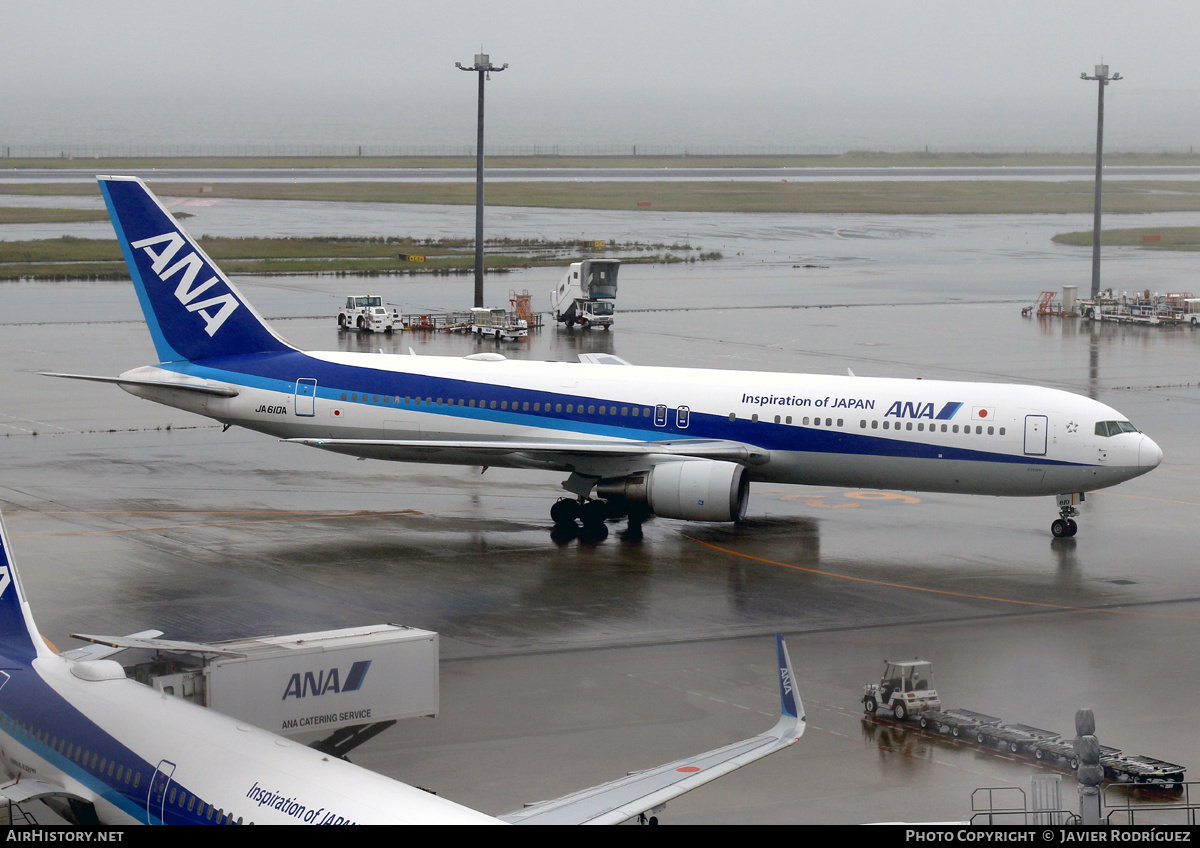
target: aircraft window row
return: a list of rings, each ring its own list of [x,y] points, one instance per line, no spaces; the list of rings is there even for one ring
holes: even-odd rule
[[[890,429],[922,432],[926,430],[925,422],[916,422],[906,421],[904,422],[883,420],[882,429],[886,430]],[[983,435],[986,428],[986,435],[1006,435],[1006,427],[974,425],[974,434]],[[943,423],[940,426],[940,432],[960,433],[960,425],[956,424],[950,425]],[[972,434],[972,425],[961,425],[962,434]],[[929,423],[928,432],[939,432],[939,427],[938,423]],[[870,422],[870,429],[880,429],[880,421],[874,420]],[[868,421],[864,419],[860,421],[860,428],[864,429],[868,428]]]
[[[5,730],[14,736],[19,735],[28,737],[38,744],[44,745],[93,773],[110,779],[116,783],[123,783],[133,789],[139,789],[141,782],[141,772],[76,744],[54,735],[48,731],[36,730],[16,720],[11,716],[4,716],[3,723]],[[215,821],[220,824],[243,824],[240,816],[235,823],[231,815],[200,801],[202,813],[208,821]],[[182,810],[186,799],[188,812],[195,811],[198,798],[173,786],[170,794],[169,803],[174,803],[178,793],[178,805]]]
[[[811,422],[812,426],[840,427],[844,426],[844,419],[836,419],[836,426],[833,418],[828,418],[812,417]],[[785,423],[789,425],[793,423],[793,416],[785,416],[775,415],[773,420],[775,424]],[[800,421],[801,426],[809,426],[811,417],[805,416]],[[760,421],[759,415],[756,413],[751,415],[750,420],[753,424]],[[736,422],[738,416],[734,411],[729,414],[729,421]]]
[[[510,411],[580,414],[594,414],[624,417],[652,417],[650,408],[608,405],[561,403],[519,401],[451,398],[383,396],[353,393],[341,393],[341,401],[372,403],[389,405],[434,406],[452,406]]]
[[[193,794],[182,790],[178,786],[172,785],[166,803],[170,805],[175,805],[181,810],[185,809],[189,813],[196,812],[207,821],[220,825],[243,824],[240,816],[235,823],[232,815],[203,801]]]
[[[29,737],[37,743],[44,745],[95,774],[106,776],[135,789],[141,786],[141,773],[118,762],[85,749],[82,745],[77,745],[54,735],[47,731],[36,730],[16,720],[11,716],[6,716],[3,721],[5,730],[15,736],[19,735]]]
[[[1129,421],[1108,421],[1106,422],[1097,422],[1095,426],[1095,435],[1102,436],[1114,436],[1121,433],[1132,432],[1140,432]]]

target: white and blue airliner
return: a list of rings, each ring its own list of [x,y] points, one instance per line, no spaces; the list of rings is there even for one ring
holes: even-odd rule
[[[570,474],[550,515],[556,524],[594,526],[622,514],[636,524],[649,515],[700,521],[737,521],[745,516],[750,482],[1013,496],[1057,496],[1059,516],[1051,526],[1053,536],[1074,536],[1083,493],[1132,479],[1158,466],[1163,455],[1157,444],[1111,406],[1066,391],[1025,385],[636,366],[610,355],[581,355],[582,363],[511,361],[494,352],[455,357],[300,351],[276,334],[138,178],[102,176],[98,178],[160,361],[113,377],[57,375],[115,383],[137,396],[288,440],[362,458],[555,470]]]
[[[614,824],[655,814],[671,799],[796,742],[806,729],[785,642],[775,638],[782,716],[772,729],[752,738],[551,801],[541,802],[496,818],[128,679],[120,663],[108,658],[120,648],[92,645],[58,654],[41,636],[30,612],[4,528],[0,520],[0,770],[9,778],[0,784],[0,798],[18,804],[39,800],[72,822],[83,824],[458,824],[497,823]],[[161,634],[151,630],[112,643]]]

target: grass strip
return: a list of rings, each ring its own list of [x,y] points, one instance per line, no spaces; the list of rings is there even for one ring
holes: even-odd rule
[[[1026,180],[846,181],[755,181],[714,180],[670,182],[491,182],[488,187],[488,206],[700,212],[927,214],[992,214],[1087,213],[1092,210],[1094,187],[1091,181],[1050,182]],[[332,202],[384,202],[418,204],[472,205],[475,201],[474,182],[409,183],[405,182],[212,183],[151,181],[150,186],[160,196]],[[1116,214],[1182,211],[1200,211],[1200,181],[1112,180],[1105,188],[1105,210]],[[95,195],[99,189],[93,184],[22,184],[0,184],[0,194]]]
[[[1133,246],[1153,250],[1182,251],[1200,251],[1200,227],[1148,227],[1138,228],[1106,229],[1101,231],[1101,246]],[[1091,247],[1093,243],[1093,230],[1060,233],[1052,238],[1054,242],[1067,245]]]

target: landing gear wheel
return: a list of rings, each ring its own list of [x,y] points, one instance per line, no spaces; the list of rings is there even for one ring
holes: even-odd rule
[[[601,500],[589,500],[580,505],[579,514],[579,518],[585,527],[593,527],[602,526],[608,517],[608,506],[606,502]]]
[[[1075,536],[1078,531],[1078,527],[1077,523],[1071,518],[1066,519],[1067,531],[1068,531],[1067,535],[1071,537]]]
[[[1052,535],[1056,538],[1063,538],[1068,537],[1071,535],[1069,526],[1065,519],[1056,519],[1051,526]]]
[[[864,699],[864,709],[867,714],[873,714],[877,711],[878,705],[874,697],[869,696]]]
[[[909,714],[908,709],[905,703],[899,701],[895,703],[893,709],[894,715],[897,721],[905,721],[908,717]]]
[[[555,525],[559,527],[573,525],[580,516],[580,506],[577,501],[567,498],[560,498],[552,507],[550,513],[551,518]]]

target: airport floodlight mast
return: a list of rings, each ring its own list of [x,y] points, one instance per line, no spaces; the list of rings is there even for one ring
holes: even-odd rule
[[[508,62],[499,67],[491,64],[489,54],[475,54],[474,66],[466,67],[456,61],[455,66],[464,71],[472,71],[478,74],[477,167],[475,254],[475,278],[474,307],[484,307],[483,283],[484,271],[483,244],[484,170],[484,101],[485,79],[490,79],[490,73],[503,71],[508,68]]]
[[[1100,254],[1101,230],[1102,184],[1104,105],[1104,90],[1109,82],[1121,80],[1120,74],[1113,74],[1110,78],[1108,64],[1095,65],[1095,72],[1093,77],[1081,72],[1081,80],[1098,81],[1098,109],[1096,155],[1092,268],[1091,297],[1093,301],[1100,295]]]

